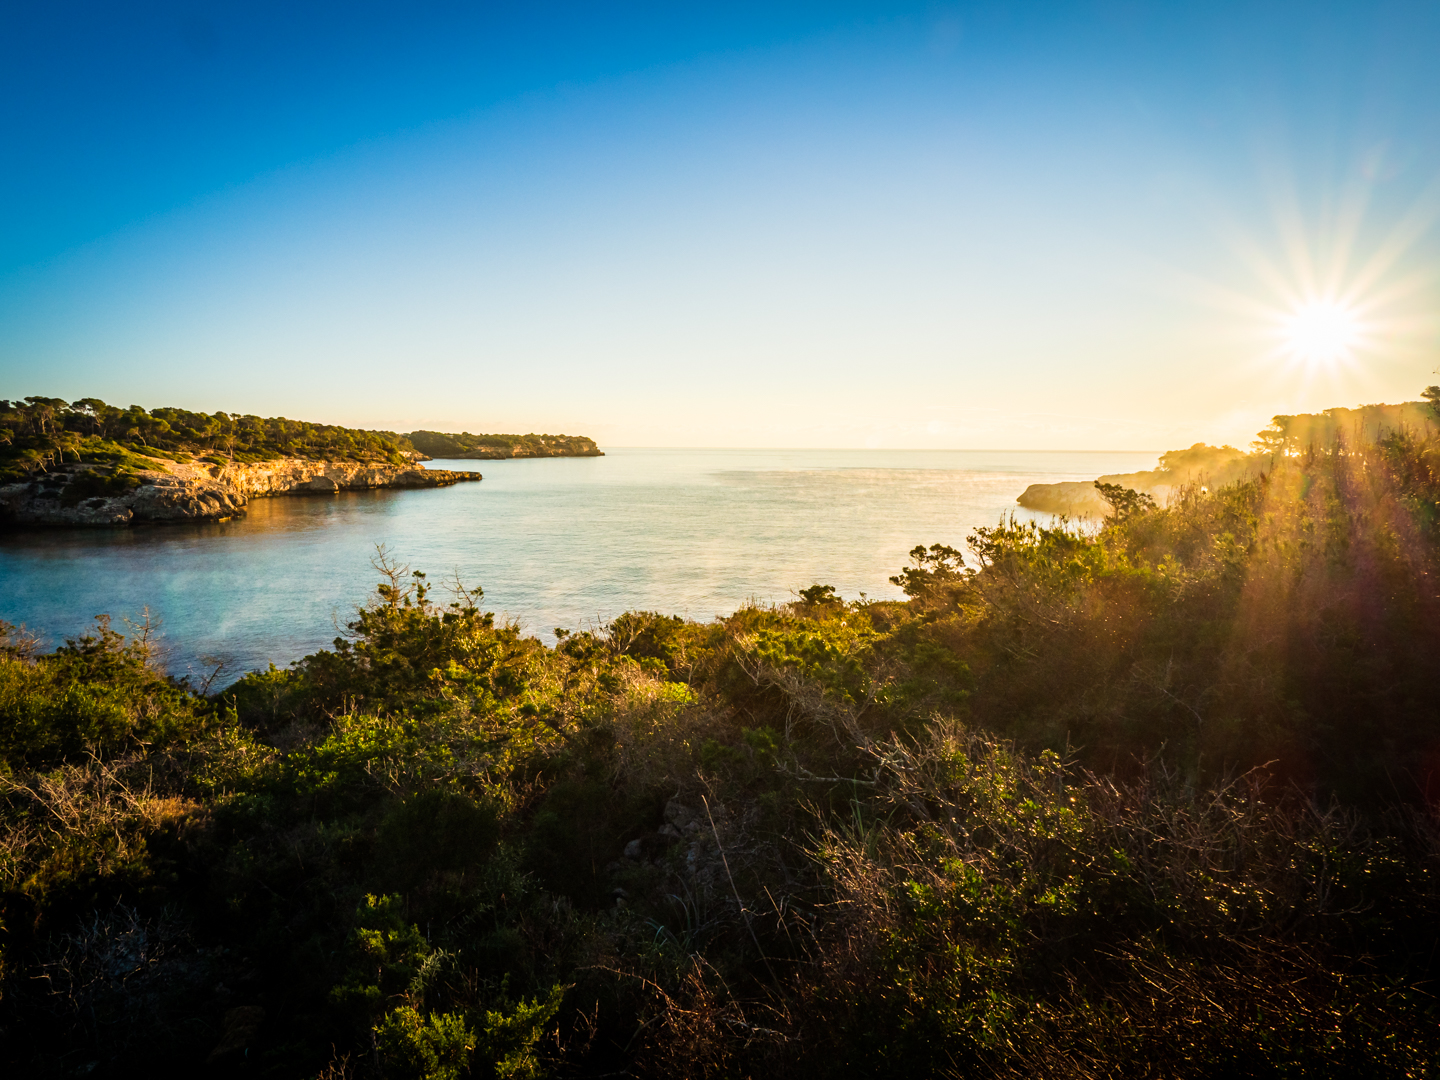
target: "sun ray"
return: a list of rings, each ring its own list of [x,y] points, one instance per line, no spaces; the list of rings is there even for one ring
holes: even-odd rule
[[[1360,169],[1329,197],[1304,199],[1293,172],[1272,162],[1261,171],[1270,228],[1256,230],[1221,212],[1220,233],[1244,273],[1231,282],[1189,280],[1189,296],[1229,318],[1219,331],[1238,345],[1248,341],[1253,350],[1244,366],[1295,407],[1313,407],[1319,393],[1349,396],[1387,392],[1398,364],[1411,365],[1432,347],[1440,322],[1427,302],[1440,276],[1417,257],[1440,221],[1440,177],[1422,188],[1408,205],[1382,214],[1372,170]]]
[[[1406,255],[1424,235],[1430,231],[1440,217],[1440,179],[1436,179],[1357,269],[1350,280],[1350,288],[1357,293],[1368,291]]]

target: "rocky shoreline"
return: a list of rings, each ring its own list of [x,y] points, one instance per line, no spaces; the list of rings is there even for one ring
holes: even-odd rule
[[[311,460],[290,458],[248,464],[156,461],[156,469],[116,476],[111,470],[87,464],[57,468],[26,481],[0,486],[0,521],[7,525],[121,527],[140,523],[221,520],[243,514],[250,498],[386,488],[431,488],[482,480],[481,473],[425,469],[415,464],[401,465]]]

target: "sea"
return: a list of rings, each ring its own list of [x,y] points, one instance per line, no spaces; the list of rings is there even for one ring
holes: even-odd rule
[[[151,525],[122,529],[8,531],[0,535],[0,619],[37,633],[48,648],[86,632],[103,613],[120,629],[149,620],[161,661],[172,674],[217,686],[272,663],[282,667],[330,644],[381,579],[372,565],[378,554],[424,572],[442,600],[446,581],[484,589],[483,607],[553,644],[556,629],[596,629],[628,610],[649,610],[705,621],[748,604],[783,604],[812,584],[830,584],[846,599],[901,597],[888,579],[903,569],[914,546],[943,543],[963,550],[976,527],[995,525],[1006,516],[1037,517],[1015,503],[1025,486],[1155,467],[1156,453],[882,450],[614,448],[603,457],[429,462],[427,467],[482,471],[484,481],[437,489],[348,492],[251,500],[246,515],[224,522]]]

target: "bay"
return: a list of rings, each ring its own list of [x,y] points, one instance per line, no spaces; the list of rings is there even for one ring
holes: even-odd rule
[[[282,666],[328,644],[379,580],[370,563],[378,545],[438,583],[454,576],[485,589],[485,606],[551,642],[554,628],[592,628],[627,610],[652,610],[705,620],[748,603],[782,603],[813,583],[833,584],[846,599],[900,597],[887,579],[901,569],[915,544],[943,543],[962,548],[973,530],[1010,514],[1030,518],[1014,501],[1029,483],[1092,479],[1098,475],[1154,467],[1155,453],[618,448],[601,457],[429,463],[430,467],[481,470],[483,482],[433,490],[356,492],[252,500],[247,515],[226,522],[147,526],[117,530],[12,531],[0,536],[0,618],[39,633],[48,646],[85,631],[95,615],[158,622],[163,661],[171,671],[202,680],[217,662],[225,664],[219,683],[271,662]]]

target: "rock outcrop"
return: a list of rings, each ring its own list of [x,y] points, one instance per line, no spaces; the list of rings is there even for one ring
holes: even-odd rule
[[[1097,480],[1149,495],[1162,505],[1186,485],[1214,489],[1252,480],[1270,470],[1275,455],[1295,455],[1306,451],[1328,453],[1340,446],[1373,443],[1394,435],[1432,433],[1440,422],[1440,397],[1430,397],[1431,387],[1425,401],[1367,405],[1355,409],[1333,408],[1317,414],[1276,415],[1269,426],[1257,434],[1254,451],[1248,453],[1231,446],[1211,446],[1201,443],[1161,455],[1155,470],[1101,476]],[[1030,485],[1016,500],[1024,508],[1075,518],[1104,518],[1111,510],[1091,481]]]
[[[0,486],[0,519],[11,524],[53,526],[122,526],[145,522],[221,520],[243,513],[250,498],[384,488],[429,488],[482,480],[480,473],[424,469],[418,466],[291,459],[254,463],[156,462],[156,469],[117,477],[102,467],[79,465],[51,471],[28,481]]]
[[[1219,487],[1253,478],[1268,469],[1271,459],[1269,454],[1244,452],[1228,446],[1214,447],[1199,442],[1188,449],[1168,452],[1160,457],[1158,469],[1100,476],[1097,481],[1147,494],[1163,505],[1185,485]],[[1069,481],[1056,483],[1029,485],[1016,501],[1027,509],[1075,518],[1105,518],[1112,509],[1098,492],[1095,481]]]

